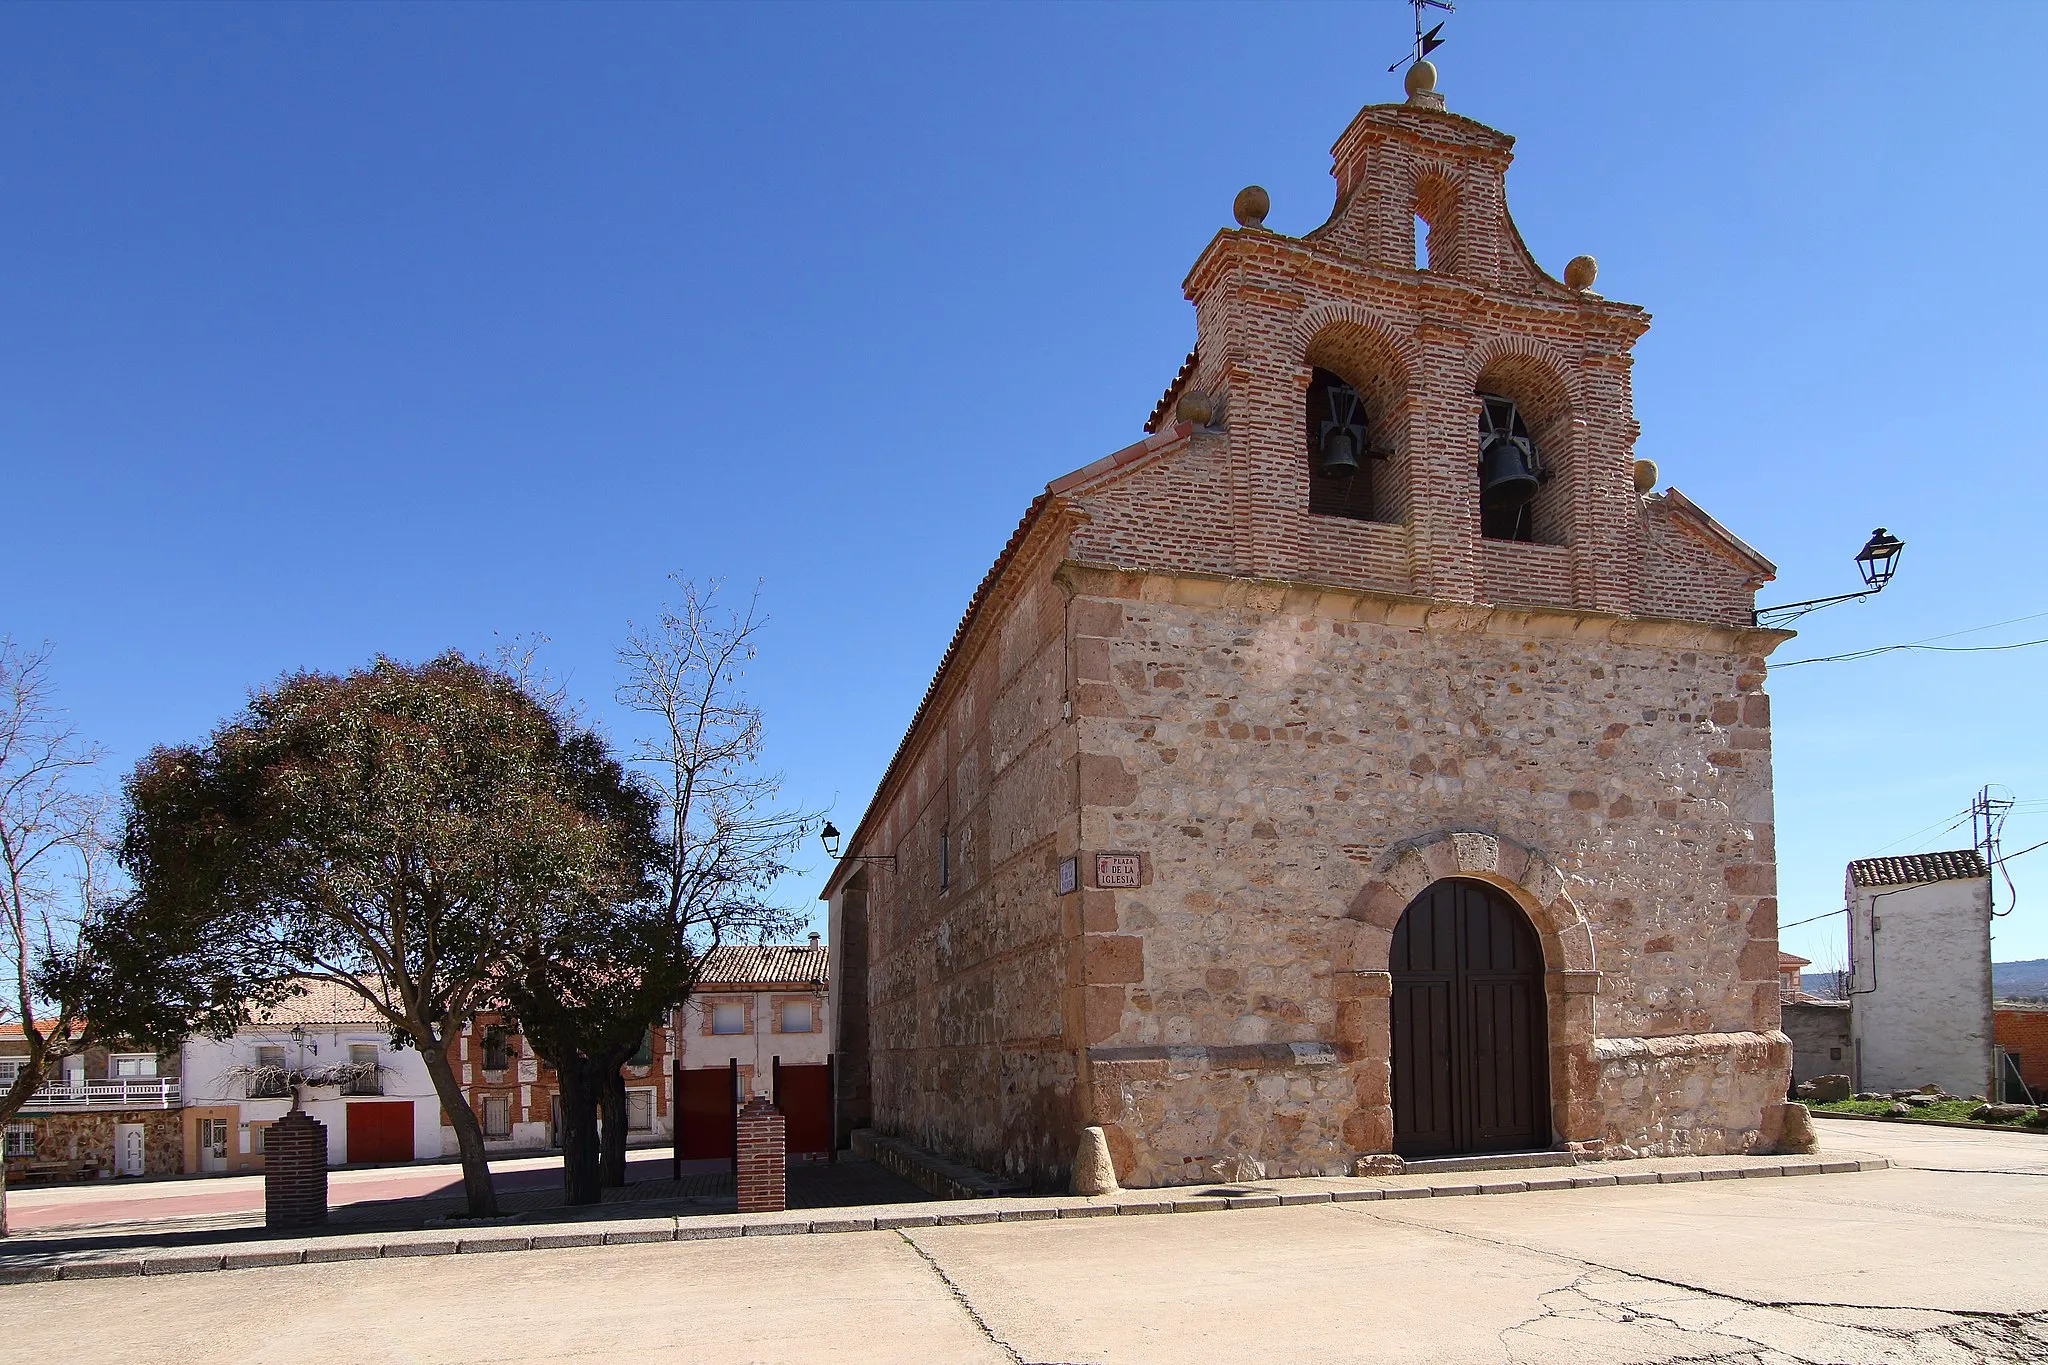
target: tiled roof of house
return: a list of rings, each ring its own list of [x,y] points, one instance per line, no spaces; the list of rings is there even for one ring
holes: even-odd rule
[[[1811,965],[1811,960],[1780,950],[1779,955],[1779,965],[1781,969]]]
[[[304,992],[254,1012],[251,1023],[261,1027],[276,1027],[374,1024],[387,1025],[389,1021],[360,996],[342,985],[326,980],[302,979],[297,983]]]
[[[815,946],[779,945],[722,945],[709,952],[699,979],[699,986],[737,986],[800,983],[805,985],[826,983],[829,972],[828,947],[820,944]]]
[[[1850,863],[1849,870],[1854,885],[1861,887],[1912,885],[1933,882],[1983,878],[1989,876],[1989,869],[1978,849],[1968,849],[1856,860]]]

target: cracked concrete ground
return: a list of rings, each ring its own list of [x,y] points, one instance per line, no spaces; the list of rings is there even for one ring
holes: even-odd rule
[[[2048,1280],[2037,1254],[2048,1225],[2048,1137],[1828,1124],[1824,1140],[1892,1158],[1896,1169],[1849,1175],[1222,1211],[1210,1216],[1122,1217],[361,1262],[210,1274],[0,1286],[9,1357],[121,1362],[203,1357],[216,1363],[299,1358],[360,1362],[569,1361],[649,1354],[709,1362],[950,1361],[1027,1365],[1250,1360],[1559,1362],[1744,1362],[1748,1365],[2048,1360]]]

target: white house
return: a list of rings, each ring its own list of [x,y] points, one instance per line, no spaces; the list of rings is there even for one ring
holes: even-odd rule
[[[1851,1020],[1857,1088],[1868,1091],[1916,1088],[1933,1083],[1957,1095],[1992,1095],[1993,1029],[1990,937],[1991,889],[1989,869],[1980,853],[1974,849],[1858,860],[1849,864],[1845,893],[1850,922]]]
[[[305,993],[259,1013],[258,1018],[225,1042],[195,1037],[182,1048],[186,1169],[189,1173],[262,1170],[265,1129],[292,1108],[292,1074],[315,1076],[337,1066],[353,1064],[355,1072],[336,1083],[302,1086],[302,1108],[327,1128],[328,1164],[397,1162],[442,1155],[440,1105],[418,1050],[393,1047],[387,1024],[359,997],[332,982],[306,981]]]

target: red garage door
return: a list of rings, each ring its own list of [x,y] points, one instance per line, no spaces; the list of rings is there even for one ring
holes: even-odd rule
[[[358,1102],[346,1105],[346,1146],[348,1162],[401,1162],[414,1160],[414,1106],[412,1101]]]

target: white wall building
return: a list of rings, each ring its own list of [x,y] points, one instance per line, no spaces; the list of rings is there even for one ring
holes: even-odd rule
[[[682,1070],[728,1069],[737,1060],[744,1094],[769,1094],[775,1057],[786,1067],[823,1065],[828,1059],[828,952],[814,932],[807,946],[761,945],[724,945],[709,954],[695,989],[676,1013],[676,1048]]]
[[[1975,849],[1859,860],[1849,864],[1845,892],[1850,921],[1852,1032],[1856,1060],[1855,1083],[1859,1090],[1884,1091],[1934,1084],[1961,1096],[1991,1095],[1993,1025],[1990,940],[1991,890],[1989,868]]]
[[[224,1042],[196,1037],[182,1047],[186,1167],[191,1173],[262,1170],[264,1130],[291,1109],[290,1087],[276,1085],[272,1067],[295,1072],[337,1064],[375,1062],[375,1078],[349,1086],[305,1087],[302,1108],[326,1127],[329,1163],[408,1161],[442,1156],[441,1109],[419,1051],[392,1048],[388,1025],[358,996],[332,983],[308,981],[306,993],[259,1013],[257,1019]]]

